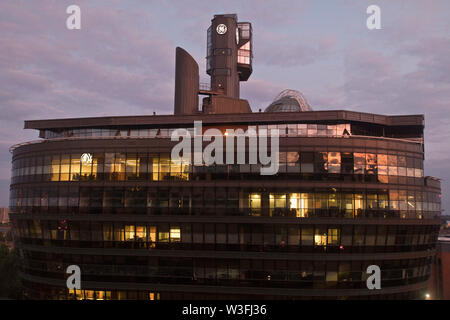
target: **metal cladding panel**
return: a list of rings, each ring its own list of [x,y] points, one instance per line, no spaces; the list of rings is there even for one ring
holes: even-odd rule
[[[174,107],[174,112],[176,115],[189,114],[195,114],[198,110],[198,102],[199,80],[199,68],[197,63],[188,52],[178,46],[176,49],[175,96]]]

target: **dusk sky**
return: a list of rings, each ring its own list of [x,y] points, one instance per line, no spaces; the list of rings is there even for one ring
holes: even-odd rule
[[[449,184],[450,176],[450,6],[449,0],[329,1],[232,1],[200,1],[38,0],[0,0],[0,206],[8,206],[11,157],[8,148],[13,144],[37,139],[38,131],[22,129],[24,120],[119,115],[169,114],[173,112],[175,57],[175,47],[180,46],[190,52],[200,65],[201,83],[210,81],[205,72],[206,31],[214,14],[237,13],[239,21],[249,21],[253,24],[254,46],[253,73],[248,82],[241,83],[241,97],[248,100],[254,111],[265,108],[281,90],[288,88],[301,91],[314,110],[350,110],[391,115],[404,114],[425,114],[425,174],[442,178],[442,197],[444,210],[450,208]],[[66,7],[74,3],[81,7],[81,30],[67,30],[66,25]],[[366,26],[366,7],[376,3],[381,9],[381,30],[368,30]]]

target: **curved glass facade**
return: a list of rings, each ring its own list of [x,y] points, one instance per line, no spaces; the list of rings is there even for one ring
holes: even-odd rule
[[[105,135],[105,139],[91,139],[96,129],[86,129],[86,135],[73,140],[49,139],[44,142],[16,147],[13,154],[10,207],[16,242],[23,260],[21,274],[29,298],[74,299],[242,299],[327,299],[331,298],[364,299],[412,299],[421,297],[427,282],[439,227],[440,203],[439,181],[423,176],[423,146],[420,142],[350,135],[355,124],[341,124],[326,128],[323,136],[318,136],[319,124],[273,124],[255,126],[262,129],[284,128],[284,135],[280,140],[280,169],[275,176],[260,176],[260,164],[197,166],[191,160],[175,161],[169,157],[174,144],[166,134],[143,139],[131,134],[132,129],[125,129],[127,140]],[[82,290],[69,290],[65,288],[66,267],[73,264],[80,266],[82,273]],[[366,289],[367,267],[374,264],[382,269],[382,291],[376,292]]]

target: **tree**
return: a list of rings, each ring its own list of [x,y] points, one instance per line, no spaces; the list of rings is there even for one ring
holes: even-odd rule
[[[11,242],[13,241],[12,231],[13,230],[9,229],[6,234],[5,239],[6,241]]]
[[[18,299],[22,299],[22,286],[20,278],[18,273],[19,265],[19,258],[15,249],[11,250],[6,246],[4,244],[0,244],[0,298]]]

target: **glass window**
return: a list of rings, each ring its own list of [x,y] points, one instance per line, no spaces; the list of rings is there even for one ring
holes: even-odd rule
[[[93,155],[90,153],[83,153],[80,158],[81,166],[81,177],[80,175],[81,180],[87,180],[91,179],[92,170],[93,160]]]
[[[269,196],[270,216],[281,216],[285,214],[286,204],[286,194],[270,194]]]
[[[364,174],[365,164],[365,153],[354,153],[354,174]]]
[[[347,174],[353,174],[354,170],[354,160],[353,153],[341,153],[341,157],[342,173]]]
[[[393,155],[388,155],[388,165],[390,166],[397,167],[397,156]]]
[[[172,226],[170,229],[170,242],[180,242],[181,238],[181,232],[180,227],[176,226]]]
[[[113,239],[113,227],[112,223],[103,223],[103,240],[106,241],[112,241]]]
[[[315,124],[307,124],[307,136],[314,137],[312,136],[317,136],[317,125]]]
[[[295,124],[289,124],[288,127],[288,136],[296,136],[297,134],[297,125]]]
[[[358,217],[362,216],[363,212],[365,208],[364,201],[364,195],[362,194],[355,194],[354,213],[354,217]]]
[[[297,152],[287,152],[286,155],[287,165],[292,167],[295,166],[296,166],[299,161],[299,153]]]
[[[314,244],[317,246],[326,246],[327,244],[327,235],[325,227],[317,227],[315,230],[314,240]]]
[[[407,176],[410,177],[414,177],[415,175],[415,169],[413,168],[409,168],[408,166],[407,171]]]
[[[113,180],[123,181],[125,180],[126,164],[126,155],[123,153],[116,153],[115,156],[114,169],[113,176]]]
[[[249,195],[249,202],[250,214],[255,216],[259,216],[261,213],[261,194],[259,193],[253,193]]]
[[[407,175],[406,168],[407,167],[398,167],[398,176],[405,176]]]
[[[289,230],[288,243],[290,246],[294,245],[298,246],[300,242],[300,231],[298,227],[290,227]]]
[[[80,180],[81,166],[81,154],[73,154],[71,155],[71,159],[70,180],[73,181],[78,181]]]
[[[398,156],[397,159],[398,163],[397,166],[400,167],[406,167],[407,165],[406,161],[406,157],[404,156]]]
[[[326,152],[316,152],[314,156],[314,171],[317,173],[326,173],[328,169],[328,162],[327,157],[328,159],[328,153]]]
[[[169,230],[168,229],[168,225],[166,224],[161,224],[158,229],[158,241],[161,242],[169,242],[170,236]]]
[[[393,166],[389,166],[388,169],[388,174],[391,176],[397,176],[398,174],[398,167]]]
[[[386,166],[388,165],[387,156],[388,155],[382,154],[378,154],[377,156],[377,160],[378,166]]]
[[[376,209],[378,208],[378,204],[377,195],[376,193],[368,193],[367,196],[367,208],[370,209]]]
[[[298,132],[298,136],[307,136],[307,124],[298,124],[297,127]]]
[[[125,228],[125,241],[130,241],[135,240],[135,226],[133,225],[126,225]]]
[[[328,228],[328,245],[338,245],[339,243],[339,229],[337,228]]]
[[[139,159],[136,154],[127,154],[126,165],[126,172],[127,180],[135,180],[139,178]]]
[[[60,167],[60,156],[58,155],[54,155],[52,156],[51,165],[51,181],[59,181]]]
[[[159,175],[159,179],[160,181],[169,179],[170,173],[170,158],[169,154],[161,154],[160,157]]]
[[[377,227],[377,231],[376,244],[378,246],[384,246],[386,242],[387,227],[381,225]]]
[[[340,173],[341,171],[341,156],[340,152],[328,152],[328,172],[331,173]]]
[[[308,217],[309,211],[313,209],[312,200],[314,199],[308,199],[308,194],[306,193],[301,194],[299,193],[291,193],[289,196],[289,202],[290,216],[301,217]]]
[[[69,181],[70,169],[70,155],[68,154],[62,154],[61,157],[61,174],[60,181]]]
[[[302,246],[312,246],[313,242],[313,227],[309,226],[302,226],[301,235],[301,242]]]
[[[113,180],[114,178],[113,174],[114,172],[114,166],[115,154],[113,153],[105,153],[105,160],[104,167],[105,177],[110,180]]]
[[[148,229],[149,234],[148,236],[148,240],[150,243],[150,247],[155,247],[156,237],[156,226],[149,226]]]
[[[368,153],[366,155],[366,174],[372,175],[376,175],[377,173],[377,156],[376,154]]]
[[[114,240],[117,241],[124,241],[125,237],[124,230],[123,225],[122,227],[119,223],[115,223],[114,228]]]
[[[388,195],[386,194],[378,194],[378,205],[380,209],[388,209]]]

